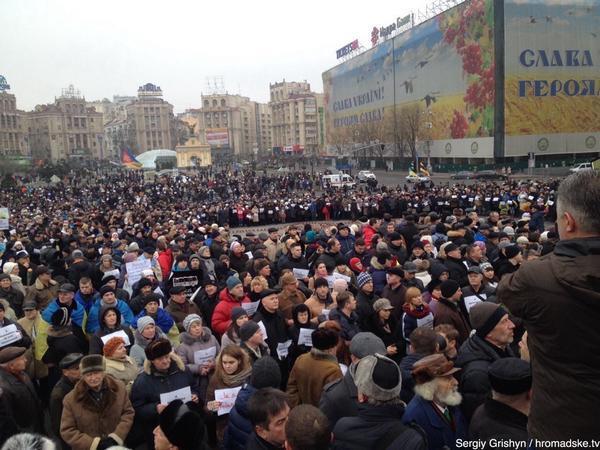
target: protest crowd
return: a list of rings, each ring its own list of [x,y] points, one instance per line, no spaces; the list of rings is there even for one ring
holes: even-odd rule
[[[544,443],[599,439],[600,358],[600,172],[580,172],[562,180],[491,183],[332,189],[305,172],[270,176],[249,171],[157,178],[147,183],[139,173],[68,175],[55,185],[37,186],[19,183],[0,191],[0,204],[10,207],[10,226],[0,236],[0,448],[7,449],[296,449],[456,449],[473,442],[515,442],[503,448],[547,448]],[[260,233],[238,227],[262,227]]]

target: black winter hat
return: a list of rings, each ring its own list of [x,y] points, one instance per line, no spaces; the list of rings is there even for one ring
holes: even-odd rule
[[[193,402],[184,403],[179,398],[169,403],[159,416],[159,424],[161,429],[169,443],[181,450],[195,450],[202,447],[202,443],[204,439],[205,428],[203,416],[202,416]]]
[[[440,288],[441,290],[442,296],[445,298],[449,298],[453,296],[458,290],[460,288],[459,284],[455,281],[451,279],[448,279],[442,283]]]
[[[61,307],[52,314],[51,321],[52,325],[56,327],[66,327],[69,323],[70,317],[70,313],[69,309],[65,307]]]
[[[143,278],[139,280],[138,284],[138,288],[140,289],[146,286],[152,286],[152,282],[148,279],[147,278]]]
[[[489,378],[492,389],[500,394],[509,395],[516,395],[524,393],[530,390],[532,385],[532,376],[530,363],[514,357],[502,358],[497,360],[489,366],[488,373]]]
[[[107,293],[110,293],[111,291],[114,295],[116,293],[115,289],[109,286],[105,285],[101,287],[99,293],[101,298],[102,297]]]
[[[252,373],[250,383],[254,388],[258,389],[268,387],[279,388],[281,381],[281,373],[278,364],[272,357],[267,355],[260,358],[252,365]]]
[[[251,338],[260,328],[258,324],[252,320],[247,321],[249,322],[244,323],[240,329],[239,334],[239,335],[241,342],[245,342]]]

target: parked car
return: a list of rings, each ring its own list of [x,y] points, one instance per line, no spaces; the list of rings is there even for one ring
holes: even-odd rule
[[[322,187],[324,188],[328,186],[335,188],[348,187],[353,188],[356,184],[352,177],[350,175],[343,173],[333,174],[323,175],[321,181]]]
[[[588,162],[584,163],[581,163],[575,166],[570,169],[570,172],[575,173],[582,171],[588,170],[592,170],[592,163]]]
[[[405,181],[412,183],[427,182],[432,180],[429,176],[419,175],[410,175],[410,174],[405,177]]]
[[[455,174],[451,175],[450,179],[457,180],[465,180],[472,179],[474,175],[474,173],[470,171],[460,171]]]
[[[362,183],[366,183],[369,179],[376,180],[376,178],[375,174],[371,171],[365,170],[363,170],[358,172],[357,176],[357,180]]]
[[[500,173],[498,173],[492,170],[483,170],[475,173],[473,178],[479,180],[498,180],[505,181],[509,179],[508,176]]]

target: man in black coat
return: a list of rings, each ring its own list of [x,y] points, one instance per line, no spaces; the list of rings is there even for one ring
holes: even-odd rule
[[[491,364],[500,359],[514,356],[509,344],[513,341],[515,326],[509,318],[507,311],[499,305],[488,302],[481,302],[471,308],[470,313],[471,322],[476,333],[463,343],[459,350],[456,365],[462,368],[459,390],[463,396],[462,410],[466,418],[470,420],[476,408],[483,403],[490,396],[491,388],[488,376],[488,370]]]
[[[59,363],[59,367],[62,372],[62,376],[52,390],[49,403],[49,410],[51,427],[51,431],[57,439],[61,439],[64,448],[68,448],[60,435],[60,428],[63,406],[63,400],[66,395],[71,392],[81,377],[79,370],[79,363],[84,356],[82,353],[70,353],[63,358]]]
[[[444,249],[447,256],[446,260],[444,264],[449,270],[449,278],[457,282],[461,287],[468,285],[468,277],[467,268],[462,258],[460,248],[454,243],[449,243]]]
[[[493,396],[487,399],[484,404],[478,407],[474,414],[470,424],[469,435],[469,440],[481,440],[489,442],[500,439],[506,440],[510,439],[517,442],[528,440],[527,424],[530,407],[532,379],[531,368],[528,362],[515,358],[508,357],[497,360],[489,368],[488,374]]]
[[[24,354],[26,349],[22,347],[9,346],[0,350],[0,388],[2,391],[2,401],[11,413],[20,433],[29,432],[44,434],[42,413],[43,409],[34,387],[29,377],[25,372],[27,365],[27,360]]]
[[[67,270],[67,274],[70,282],[74,285],[79,287],[79,282],[82,277],[93,279],[96,271],[94,266],[89,262],[85,259],[82,251],[76,248],[71,254],[72,260]]]
[[[354,375],[358,362],[365,357],[376,353],[383,354],[387,351],[385,345],[381,339],[372,333],[368,332],[361,332],[354,336],[349,347],[352,362],[343,378],[334,381],[324,386],[323,392],[320,401],[319,408],[327,417],[332,428],[335,426],[339,419],[343,417],[354,417],[358,415],[358,408],[357,389],[354,379]]]
[[[402,377],[402,384],[400,397],[407,405],[414,396],[414,390],[415,382],[412,375],[413,364],[419,360],[438,351],[438,335],[433,329],[425,327],[417,327],[410,335],[410,353],[401,359],[399,366]]]

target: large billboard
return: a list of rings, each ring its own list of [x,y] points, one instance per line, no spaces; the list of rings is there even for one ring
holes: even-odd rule
[[[430,140],[429,150],[432,157],[493,157],[494,111],[495,91],[494,36],[493,24],[494,13],[492,0],[473,0],[461,4],[393,38],[323,74],[328,137],[339,129],[373,121],[389,121],[394,114],[401,114],[405,106],[418,105],[423,116],[419,140]]]
[[[505,36],[505,156],[523,155],[530,151],[538,154],[600,152],[600,0],[506,0],[504,8]]]
[[[229,147],[229,134],[227,128],[207,128],[206,131],[206,139],[208,144],[212,147]]]

